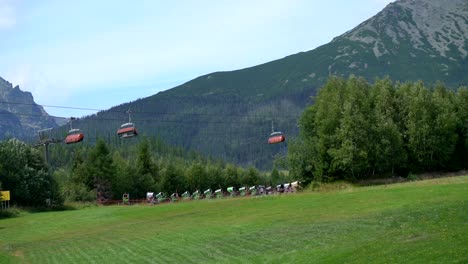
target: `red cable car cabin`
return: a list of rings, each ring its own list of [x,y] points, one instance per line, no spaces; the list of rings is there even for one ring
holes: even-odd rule
[[[80,129],[71,129],[68,133],[67,137],[65,139],[65,143],[68,144],[76,143],[81,142],[84,138],[84,134],[82,133]]]
[[[139,135],[138,134],[134,124],[132,123],[126,123],[121,125],[120,129],[118,129],[117,133],[120,138],[127,138],[135,136]]]
[[[268,143],[270,144],[274,144],[284,142],[286,138],[282,132],[274,132],[269,136]]]

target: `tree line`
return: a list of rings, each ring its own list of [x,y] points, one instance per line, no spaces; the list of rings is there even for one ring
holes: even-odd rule
[[[410,173],[433,171],[454,171],[468,168],[468,87],[461,87],[454,91],[449,89],[440,82],[428,88],[421,82],[395,83],[388,78],[376,80],[374,84],[368,83],[365,79],[352,76],[347,79],[331,76],[326,84],[313,99],[313,103],[303,113],[299,121],[300,133],[297,139],[289,143],[288,158],[289,171],[292,175],[308,181],[330,181],[338,179],[357,180],[398,175],[406,176]]]
[[[120,147],[113,147],[100,138],[95,145],[65,145],[61,144],[49,146],[50,152],[50,167],[45,162],[42,151],[18,140],[13,139],[0,142],[0,177],[3,189],[11,191],[12,200],[14,204],[26,206],[46,206],[61,205],[65,201],[103,201],[121,199],[123,193],[129,193],[132,199],[137,198],[145,198],[146,192],[164,192],[169,195],[175,192],[180,194],[186,191],[193,192],[197,190],[203,191],[209,188],[213,190],[220,188],[224,190],[231,186],[239,187],[244,186],[278,184],[291,181],[286,174],[275,169],[270,173],[259,172],[255,167],[245,168],[218,160],[211,159],[194,152],[188,152],[176,147],[172,147],[155,138],[144,138],[127,143]]]
[[[82,143],[73,145],[57,144],[50,146],[49,164],[45,163],[42,151],[15,139],[0,141],[0,187],[10,191],[14,203],[27,206],[59,205],[66,201],[87,201],[120,199],[123,193],[130,193],[132,198],[144,198],[147,191],[157,192],[162,191],[168,193],[212,189],[253,185],[274,185],[295,180],[309,181],[359,180],[430,171],[454,171],[468,168],[468,88],[462,87],[454,91],[439,83],[427,88],[422,82],[394,83],[389,78],[378,80],[371,84],[362,78],[352,76],[347,79],[332,76],[313,100],[313,104],[306,108],[299,121],[300,135],[295,139],[289,138],[287,159],[279,159],[277,164],[288,169],[289,174],[274,168],[269,172],[263,172],[253,167],[243,167],[166,144],[159,138],[141,136],[127,140],[116,141],[112,138],[100,138],[92,144]]]

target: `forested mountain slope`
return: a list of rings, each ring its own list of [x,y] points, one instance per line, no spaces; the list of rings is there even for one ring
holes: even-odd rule
[[[158,136],[169,143],[178,145],[220,158],[246,165],[254,165],[260,168],[269,168],[276,154],[286,152],[287,144],[270,145],[266,143],[273,122],[275,130],[285,131],[289,139],[298,134],[297,121],[302,111],[330,75],[347,76],[354,74],[373,82],[376,77],[389,76],[392,80],[401,81],[423,80],[427,85],[439,80],[452,88],[468,84],[468,41],[468,0],[402,0],[390,4],[376,15],[327,44],[307,52],[303,52],[257,66],[230,72],[217,72],[204,75],[172,89],[149,97],[115,107],[84,119],[77,123],[89,135],[88,140],[96,136],[108,137],[110,141],[115,140],[115,132],[120,124],[128,120],[125,110],[132,109],[132,119],[137,125],[141,134]]]

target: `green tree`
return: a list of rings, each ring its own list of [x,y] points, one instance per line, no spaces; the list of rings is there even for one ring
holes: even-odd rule
[[[345,98],[346,84],[345,80],[332,76],[314,99],[315,104],[308,108],[305,112],[300,121],[301,137],[302,141],[296,142],[303,145],[297,145],[295,149],[300,152],[295,152],[295,160],[297,165],[293,172],[305,172],[302,178],[307,182],[313,179],[326,180],[330,177],[332,159],[329,150],[335,148],[337,144],[336,135],[343,115],[342,110]],[[297,158],[308,154],[310,156],[305,163],[298,162]],[[304,153],[303,146],[307,148]],[[299,177],[299,175],[294,176]]]
[[[132,180],[133,192],[136,197],[145,197],[147,191],[151,191],[155,189],[155,180],[158,179],[157,175],[156,167],[152,159],[152,155],[150,151],[150,147],[149,143],[147,139],[143,139],[139,144],[137,148],[137,152],[136,169],[131,171],[130,176]]]
[[[132,166],[130,162],[123,158],[120,152],[114,151],[113,156],[113,162],[115,166],[115,175],[112,179],[112,185],[113,199],[121,199],[124,193],[129,193],[132,198],[138,197],[138,192],[135,190],[133,178],[135,170],[134,166]]]
[[[271,184],[275,186],[280,183],[281,183],[282,179],[281,180],[281,176],[279,172],[276,167],[274,167],[270,174],[270,178]]]
[[[182,171],[177,169],[178,168],[171,163],[170,163],[162,170],[161,185],[161,189],[169,194],[176,193],[181,194],[183,191],[184,186],[183,179]]]
[[[249,186],[258,185],[260,176],[258,171],[253,167],[249,167],[248,169],[243,172],[242,179],[242,183],[247,185]]]
[[[224,185],[223,172],[222,167],[221,169],[221,164],[217,163],[208,163],[207,166],[206,170],[207,180],[208,186],[209,186],[213,189],[224,188],[229,187]]]
[[[54,172],[54,178],[62,180],[59,183],[60,188],[60,192],[62,196],[67,201],[96,201],[96,192],[93,190],[89,190],[85,184],[74,179],[74,175],[63,168],[60,168]]]
[[[444,85],[438,83],[432,93],[432,97],[433,107],[432,111],[433,115],[432,122],[432,131],[433,135],[431,144],[433,153],[431,157],[431,167],[438,169],[446,169],[448,164],[449,164],[455,149],[458,138],[457,130],[457,125],[458,119],[456,111],[456,105],[455,94],[447,89]]]
[[[224,186],[229,187],[235,186],[239,186],[241,184],[239,178],[239,172],[237,167],[232,164],[227,164],[223,171],[224,179]]]
[[[5,189],[10,190],[12,197],[15,197],[14,202],[19,205],[34,206],[61,205],[63,201],[60,195],[58,186],[54,178],[49,174],[47,166],[40,152],[26,144],[17,140],[13,139],[4,142],[0,142],[0,173],[0,178]]]
[[[299,122],[300,133],[298,139],[290,140],[288,154],[288,165],[291,176],[306,182],[314,180],[353,179],[357,180],[378,175],[393,175],[399,172],[448,169],[457,167],[462,169],[467,162],[465,157],[468,152],[466,147],[468,110],[468,93],[465,87],[460,89],[457,94],[447,89],[441,84],[436,84],[434,88],[428,89],[420,82],[394,85],[388,78],[376,81],[372,86],[363,79],[352,76],[347,80],[332,76],[314,99],[315,103],[304,111]]]
[[[104,201],[112,197],[112,187],[111,185],[112,179],[115,175],[115,168],[111,154],[105,142],[101,139],[99,139],[96,144],[94,148],[90,151],[87,162],[86,172],[85,183],[89,189],[95,189],[97,194],[98,201]]]
[[[205,182],[204,176],[205,174],[205,168],[201,163],[197,162],[194,162],[189,168],[188,166],[187,172],[186,174],[188,187],[192,190],[198,190],[203,191],[203,189],[208,187],[208,186]]]
[[[383,174],[390,171],[391,175],[394,175],[396,169],[406,165],[407,154],[404,148],[403,135],[399,125],[401,123],[398,108],[398,99],[396,95],[396,91],[390,79],[387,78],[382,80],[377,80],[374,86],[372,99],[374,105],[371,140],[373,149],[371,158],[372,168],[372,176],[375,172]]]
[[[346,82],[345,93],[343,99],[343,103],[340,110],[342,114],[338,127],[335,131],[334,138],[334,143],[327,151],[332,158],[329,172],[332,176],[341,177],[341,175],[354,179],[363,177],[369,168],[369,154],[370,146],[369,138],[372,120],[370,115],[371,111],[369,99],[369,88],[367,83],[364,79],[352,77]]]
[[[138,148],[138,153],[136,165],[137,169],[137,173],[141,175],[154,173],[155,167],[154,169],[154,164],[152,160],[152,156],[150,151],[150,147],[149,143],[147,139],[144,139],[139,143]]]
[[[316,117],[316,107],[312,106],[305,110],[299,121],[300,135],[298,138],[289,140],[287,161],[290,175],[294,178],[301,180],[307,184],[312,181],[315,180],[321,181],[321,177],[323,176],[323,170],[328,166],[323,163],[327,162],[323,158],[325,154],[324,152],[319,153],[319,142],[317,134],[317,127],[315,123]]]
[[[454,106],[455,104],[451,93],[439,84],[432,92],[423,86],[422,81],[412,85],[410,90],[404,90],[409,98],[407,108],[405,122],[408,144],[408,148],[413,162],[412,163],[413,170],[431,170],[443,168],[453,153],[457,139],[456,130],[457,118]]]
[[[468,87],[460,87],[457,92],[456,96],[457,116],[458,123],[457,124],[458,139],[456,153],[455,151],[453,159],[457,161],[456,169],[468,168]]]

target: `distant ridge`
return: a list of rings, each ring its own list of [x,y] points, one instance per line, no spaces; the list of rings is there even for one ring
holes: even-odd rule
[[[9,137],[25,138],[32,137],[39,130],[44,128],[55,127],[57,126],[54,118],[50,117],[44,109],[35,103],[32,94],[28,92],[21,91],[18,85],[13,87],[13,84],[0,77],[0,140]]]

